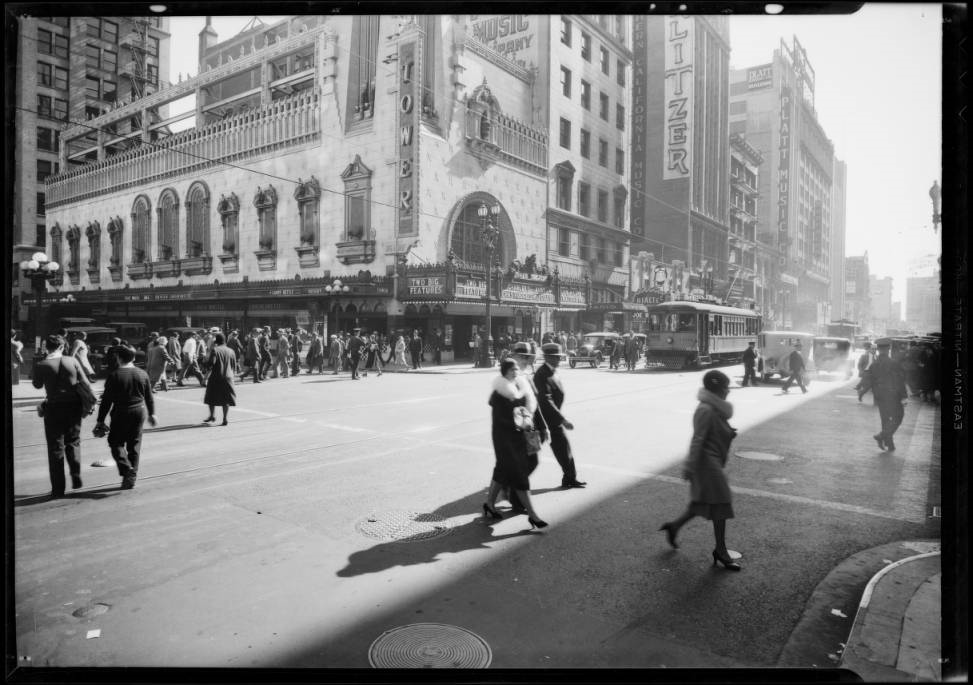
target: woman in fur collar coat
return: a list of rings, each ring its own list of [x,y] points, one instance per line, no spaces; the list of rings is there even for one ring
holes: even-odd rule
[[[701,516],[713,521],[716,548],[712,553],[714,565],[721,563],[725,569],[740,571],[741,566],[730,558],[725,543],[725,532],[726,520],[734,517],[731,500],[731,492],[724,471],[731,442],[738,432],[727,423],[733,412],[733,407],[726,399],[729,392],[729,378],[720,371],[712,370],[703,375],[703,386],[698,393],[699,404],[693,418],[693,435],[688,456],[684,466],[683,477],[690,481],[690,503],[685,513],[676,520],[663,524],[660,530],[665,531],[670,545],[677,549],[676,536],[681,526],[696,516]]]

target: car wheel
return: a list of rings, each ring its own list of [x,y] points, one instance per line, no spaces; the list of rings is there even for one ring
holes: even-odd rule
[[[569,362],[570,368],[576,368],[576,360],[572,359]]]

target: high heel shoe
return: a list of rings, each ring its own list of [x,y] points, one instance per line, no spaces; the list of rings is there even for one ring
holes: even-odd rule
[[[502,514],[493,507],[486,503],[483,503],[482,507],[483,507],[484,516],[488,518],[496,519],[498,520],[503,518]]]
[[[725,569],[735,571],[739,571],[742,569],[741,565],[730,558],[719,555],[715,549],[712,553],[713,559],[713,566],[716,566],[718,562],[722,564]]]
[[[536,519],[528,516],[528,521],[532,529],[536,527],[536,528],[541,529],[546,527],[550,524],[540,519]]]
[[[674,529],[673,524],[666,522],[657,530],[666,532],[666,537],[668,544],[673,548],[678,550],[679,546],[676,542],[676,529]]]

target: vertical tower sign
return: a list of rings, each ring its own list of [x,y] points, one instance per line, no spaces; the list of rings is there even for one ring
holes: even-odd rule
[[[781,87],[780,104],[778,174],[778,217],[777,221],[778,233],[778,243],[781,250],[786,251],[789,240],[788,234],[789,194],[790,177],[791,119],[791,88],[785,85]]]
[[[646,80],[647,58],[647,16],[634,15],[633,20],[633,78],[632,154],[631,152],[632,166],[631,176],[632,192],[630,223],[632,234],[645,235],[645,219],[644,215],[645,197],[646,134],[647,120],[647,85]]]
[[[694,18],[690,17],[670,15],[665,18],[665,113],[665,129],[663,153],[663,178],[667,180],[689,178],[692,160],[693,95]]]
[[[418,137],[418,112],[419,114],[417,79],[421,79],[421,72],[417,63],[417,57],[419,53],[417,40],[400,44],[399,49],[398,134],[399,140],[398,191],[398,235],[402,236],[415,234],[418,230],[418,170],[416,166]]]

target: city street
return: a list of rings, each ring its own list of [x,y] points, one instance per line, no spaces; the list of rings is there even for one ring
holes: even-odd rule
[[[93,417],[84,421],[82,489],[50,501],[43,431],[29,379],[14,388],[15,589],[18,657],[23,666],[340,667],[399,666],[395,629],[430,623],[429,658],[451,626],[471,634],[468,649],[456,651],[454,665],[500,668],[835,666],[866,582],[887,562],[917,553],[913,550],[886,551],[897,540],[939,541],[939,408],[910,399],[894,453],[879,452],[872,437],[879,423],[870,395],[859,404],[852,380],[824,378],[784,395],[779,381],[739,389],[743,366],[723,367],[733,380],[734,425],[739,431],[727,467],[737,517],[727,523],[727,546],[741,555],[742,573],[711,567],[712,526],[697,518],[680,532],[680,550],[669,549],[658,526],[683,512],[689,489],[680,476],[702,372],[563,369],[571,442],[585,489],[561,490],[559,467],[547,446],[531,480],[537,512],[552,525],[531,532],[525,516],[512,516],[489,526],[481,511],[493,464],[487,396],[494,371],[449,367],[350,380],[347,373],[240,383],[228,427],[204,425],[203,390],[195,384],[156,395],[159,426],[146,430],[137,487],[124,492],[104,439],[92,438]],[[847,559],[883,545],[885,550],[829,586],[832,615],[813,630],[802,629],[824,578]]]

